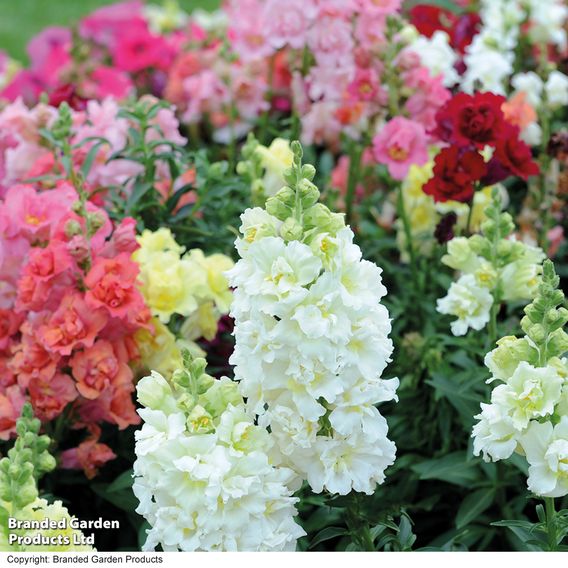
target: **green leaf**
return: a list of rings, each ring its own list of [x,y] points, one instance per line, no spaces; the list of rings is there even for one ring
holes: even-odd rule
[[[470,494],[464,499],[456,515],[456,525],[458,529],[467,525],[473,521],[493,504],[495,493],[493,488],[488,489],[481,489]]]
[[[347,534],[347,530],[343,527],[326,527],[326,528],[317,533],[314,537],[310,544],[310,548],[313,548],[319,544],[325,541]]]
[[[143,196],[154,187],[151,182],[145,182],[137,179],[133,189],[128,199],[127,206],[126,208],[128,213],[132,212],[133,209]]]
[[[109,486],[108,484],[107,490],[109,493],[119,491],[126,489],[131,489],[133,484],[133,473],[132,468],[120,474]]]
[[[423,480],[436,479],[468,488],[480,480],[480,471],[477,462],[473,460],[468,461],[466,452],[455,452],[439,458],[425,461],[415,465],[411,469],[419,474],[419,478]]]
[[[505,527],[509,529],[514,534],[527,550],[534,551],[538,551],[545,550],[547,546],[546,540],[544,534],[537,531],[537,525],[528,521],[510,520],[505,520],[492,523],[492,526]]]

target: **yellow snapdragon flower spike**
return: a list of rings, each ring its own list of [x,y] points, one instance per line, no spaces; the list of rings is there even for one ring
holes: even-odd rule
[[[153,314],[159,317],[163,323],[168,323],[171,317],[175,313],[188,317],[198,306],[196,295],[205,284],[205,273],[194,270],[194,264],[185,259],[179,257],[177,253],[172,250],[162,252],[156,252],[150,255],[145,262],[140,265],[141,270],[140,274],[141,290],[144,297]]]
[[[80,530],[72,528],[71,517],[67,509],[63,506],[61,501],[56,501],[50,505],[45,499],[38,498],[22,509],[10,513],[19,521],[45,521],[45,518],[58,523],[58,528],[40,529],[13,529],[9,532],[23,539],[31,539],[30,545],[24,540],[19,544],[15,542],[10,543],[7,534],[0,530],[0,551],[6,552],[10,551],[29,552],[57,552],[72,551],[77,552],[94,551],[93,547],[84,543],[85,536]],[[3,507],[10,512],[11,504],[0,501]]]
[[[261,164],[265,171],[263,182],[264,189],[267,197],[274,195],[285,183],[283,176],[284,170],[292,166],[293,160],[293,153],[290,147],[290,143],[287,139],[277,138],[267,147],[260,145],[256,148],[256,153],[261,159]]]
[[[182,364],[181,350],[177,343],[174,335],[170,331],[157,317],[152,320],[153,331],[143,328],[136,332],[135,338],[140,354],[140,360],[141,366],[145,369],[153,369],[164,375],[169,375]]]

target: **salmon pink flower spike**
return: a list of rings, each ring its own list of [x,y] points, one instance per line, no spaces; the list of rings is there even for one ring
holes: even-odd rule
[[[89,288],[85,296],[86,303],[91,307],[95,308],[104,307],[112,317],[129,320],[135,319],[136,315],[144,306],[144,301],[136,286],[136,281],[139,271],[138,265],[131,260],[128,253],[122,253],[112,259],[98,257],[85,279],[85,284]]]
[[[37,332],[40,341],[47,351],[58,353],[63,356],[70,355],[73,349],[79,346],[88,347],[92,346],[98,333],[105,327],[108,318],[103,309],[95,309],[85,301],[79,293],[71,292],[64,297],[59,307],[49,318],[46,323],[40,326]]]

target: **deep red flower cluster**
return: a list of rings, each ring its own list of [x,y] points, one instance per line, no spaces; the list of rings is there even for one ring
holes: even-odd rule
[[[57,419],[65,412],[64,423],[75,429],[86,428],[88,437],[78,448],[68,449],[64,454],[63,466],[82,467],[92,477],[97,466],[114,457],[113,451],[98,441],[101,423],[112,423],[122,429],[139,421],[132,401],[133,373],[129,364],[139,356],[133,336],[138,329],[149,326],[150,313],[137,286],[138,265],[130,259],[136,247],[134,219],[125,219],[114,228],[105,211],[89,202],[82,206],[76,191],[68,182],[59,182],[55,189],[40,192],[30,185],[15,185],[8,190],[0,206],[0,439],[9,439],[24,402],[30,400],[37,416],[45,423]]]
[[[434,175],[424,186],[425,193],[433,196],[436,201],[456,200],[462,202],[471,202],[477,184],[485,186],[494,184],[512,175],[518,176],[526,180],[529,176],[538,174],[539,167],[532,157],[530,147],[520,139],[520,129],[506,120],[502,107],[507,100],[499,94],[477,92],[473,95],[459,93],[452,97],[438,112],[436,116],[437,125],[432,134],[448,145],[435,157]],[[492,156],[487,162],[480,152],[489,146]]]
[[[438,6],[423,4],[417,4],[411,9],[409,14],[411,23],[416,27],[419,33],[427,37],[431,37],[437,31],[443,31],[447,33],[450,39],[450,45],[457,51],[463,54],[466,48],[471,42],[481,25],[481,19],[478,13],[474,12],[466,12],[459,15],[451,11]]]

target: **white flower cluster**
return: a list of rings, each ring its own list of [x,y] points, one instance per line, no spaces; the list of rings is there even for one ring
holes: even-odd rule
[[[452,48],[449,43],[449,37],[446,32],[439,30],[433,33],[431,38],[421,35],[417,36],[407,49],[412,51],[419,57],[421,64],[429,69],[433,76],[443,75],[443,84],[447,87],[452,87],[458,82],[459,76],[455,67],[458,57]]]
[[[457,237],[448,242],[448,254],[441,259],[443,263],[461,273],[459,279],[451,284],[447,295],[437,301],[437,312],[457,317],[451,324],[452,333],[457,336],[465,335],[469,328],[480,331],[490,321],[490,312],[493,305],[506,301],[526,300],[534,297],[538,287],[545,253],[539,248],[506,238],[513,228],[509,215],[500,213],[500,203],[490,205],[486,212],[489,218],[481,227],[490,238],[478,234],[469,238]]]
[[[297,538],[306,534],[294,521],[296,499],[290,484],[295,474],[290,469],[274,467],[268,459],[272,439],[266,430],[254,424],[246,413],[235,383],[226,378],[217,381],[199,371],[184,374],[189,381],[176,381],[176,373],[171,384],[155,371],[137,384],[138,399],[145,408],[138,411],[145,424],[136,434],[136,456],[133,491],[141,503],[136,510],[151,524],[143,550],[153,550],[158,544],[165,551],[291,551],[295,549]]]
[[[544,106],[549,109],[554,110],[562,107],[568,105],[568,76],[556,70],[551,72],[545,82],[533,70],[525,73],[519,73],[512,78],[511,82],[516,92],[524,92],[528,101],[534,108],[538,109]]]
[[[568,319],[568,310],[555,308],[558,298],[563,301],[562,293],[554,299],[551,294],[547,297],[541,294],[526,310],[527,315],[522,322],[527,338],[505,337],[498,341],[497,347],[486,356],[485,362],[492,374],[488,382],[501,381],[492,391],[490,404],[481,404],[482,412],[475,417],[478,421],[473,430],[475,456],[482,454],[486,461],[507,459],[515,452],[524,454],[529,464],[528,488],[535,494],[548,497],[560,497],[568,494],[568,360],[557,356],[568,350],[568,337],[562,328]],[[546,273],[551,263],[545,269],[544,280],[553,281]],[[554,284],[548,288],[558,294]],[[545,282],[541,288],[549,284]]]
[[[530,40],[535,44],[553,44],[564,50],[566,44],[566,33],[564,25],[568,16],[568,9],[562,0],[482,0],[480,4],[480,13],[482,21],[482,28],[467,48],[464,60],[467,70],[463,78],[462,89],[467,92],[472,92],[478,89],[506,95],[508,78],[513,74],[515,58],[515,50],[518,45],[521,25],[528,19],[531,23],[529,33]]]
[[[288,180],[297,174],[299,181],[296,191],[287,186],[267,202],[267,209],[277,215],[260,208],[249,209],[242,216],[241,237],[235,243],[241,258],[228,274],[231,285],[235,287],[232,315],[235,319],[236,348],[231,359],[249,410],[258,417],[259,424],[269,428],[275,441],[274,460],[293,469],[300,479],[306,479],[315,492],[327,491],[344,495],[353,490],[370,494],[385,478],[385,470],[395,459],[395,444],[387,438],[387,422],[374,405],[395,399],[399,379],[383,380],[381,374],[389,361],[393,347],[388,335],[391,329],[388,311],[380,302],[386,291],[381,282],[381,271],[375,264],[362,260],[360,248],[353,243],[353,232],[343,224],[343,220],[316,202],[319,193],[309,179],[300,179],[307,168],[295,163],[295,169],[287,171]]]

